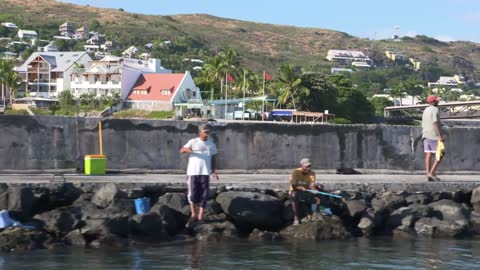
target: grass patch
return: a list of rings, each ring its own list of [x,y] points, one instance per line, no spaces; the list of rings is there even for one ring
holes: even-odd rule
[[[174,111],[154,111],[132,110],[122,110],[124,111],[117,112],[113,114],[114,119],[115,118],[137,118],[156,119],[172,119],[174,115]]]
[[[29,115],[27,111],[25,110],[14,110],[9,109],[5,110],[4,114],[7,115]]]

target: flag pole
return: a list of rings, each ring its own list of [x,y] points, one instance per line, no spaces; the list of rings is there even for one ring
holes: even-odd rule
[[[265,105],[265,79],[266,81],[265,77],[265,73],[266,73],[264,69],[263,74],[263,92],[262,96],[263,94],[262,101],[262,121],[264,121]]]
[[[242,111],[242,120],[244,120],[245,106],[245,94],[246,88],[245,90],[246,86],[246,74],[245,70],[246,71],[244,68],[244,74],[243,74],[244,79],[243,86],[243,94]]]

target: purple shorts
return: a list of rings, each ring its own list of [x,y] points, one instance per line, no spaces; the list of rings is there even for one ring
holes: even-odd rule
[[[423,141],[424,145],[424,152],[427,153],[436,153],[438,144],[438,140],[433,140],[425,138]]]
[[[209,175],[196,175],[194,176],[187,176],[188,192],[188,199],[189,203],[197,204],[202,208],[206,208],[207,203],[209,195]]]

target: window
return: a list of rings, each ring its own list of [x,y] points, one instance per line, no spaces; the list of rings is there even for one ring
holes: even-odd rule
[[[161,94],[164,95],[170,95],[170,90],[161,90]]]
[[[132,93],[139,95],[147,95],[148,91],[146,90],[134,90],[134,92]]]
[[[192,94],[193,97],[196,97],[196,93],[195,90]]]

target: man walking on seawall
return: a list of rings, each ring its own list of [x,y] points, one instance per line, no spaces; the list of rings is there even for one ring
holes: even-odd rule
[[[321,185],[317,186],[315,184],[315,173],[311,169],[311,161],[307,158],[303,158],[300,162],[301,167],[293,170],[290,180],[290,187],[289,192],[293,210],[294,216],[294,221],[293,225],[299,225],[299,206],[301,202],[305,203],[307,210],[307,218],[311,221],[313,212],[315,212],[320,203],[320,199],[310,192],[308,192],[309,189],[314,190],[320,190],[324,188]]]
[[[203,221],[204,210],[207,204],[209,193],[209,177],[211,174],[213,178],[218,180],[218,176],[216,172],[216,168],[215,155],[217,154],[217,150],[216,146],[209,138],[210,129],[207,125],[203,124],[199,126],[198,133],[198,138],[191,139],[180,149],[180,153],[186,153],[190,154],[187,169],[188,199],[191,211],[191,217],[185,226],[189,227],[193,226],[197,221]]]
[[[437,181],[441,180],[436,176],[436,169],[440,163],[441,159],[435,159],[434,163],[431,162],[432,156],[434,157],[437,150],[438,144],[439,141],[443,142],[444,138],[441,133],[441,127],[439,111],[438,107],[439,97],[433,95],[427,96],[427,102],[430,106],[425,109],[423,113],[422,120],[422,136],[424,145],[425,159],[426,172],[427,176],[427,181]]]

